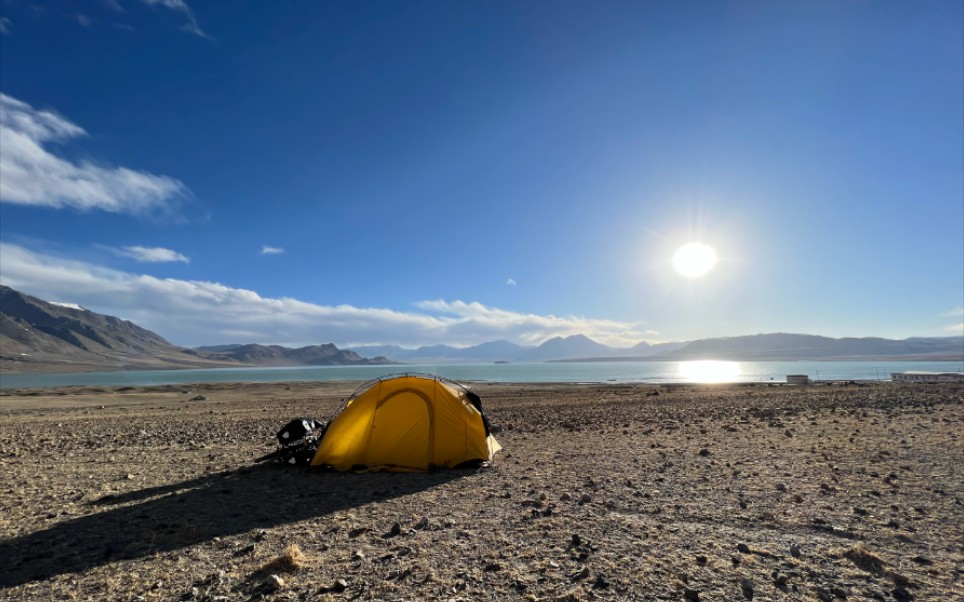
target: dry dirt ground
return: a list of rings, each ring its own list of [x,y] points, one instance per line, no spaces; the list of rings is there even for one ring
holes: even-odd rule
[[[476,385],[503,448],[492,466],[478,470],[414,474],[336,474],[251,461],[274,448],[274,434],[290,417],[328,418],[355,384],[288,383],[3,392],[0,416],[0,599],[5,600],[750,600],[964,600],[964,385],[766,386]]]

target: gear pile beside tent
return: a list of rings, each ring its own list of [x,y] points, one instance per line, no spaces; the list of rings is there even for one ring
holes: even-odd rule
[[[492,435],[479,397],[458,383],[433,375],[401,374],[373,380],[360,387],[326,425],[304,418],[293,420],[278,433],[281,449],[261,459],[277,458],[288,464],[309,464],[341,471],[371,471],[414,472],[438,469],[478,466],[491,460],[501,447]]]

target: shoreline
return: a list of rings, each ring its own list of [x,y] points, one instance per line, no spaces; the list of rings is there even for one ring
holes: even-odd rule
[[[786,382],[786,375],[805,374],[814,382],[857,381],[889,381],[892,372],[915,371],[964,372],[964,362],[946,362],[916,361],[900,363],[869,361],[784,361],[736,362],[715,361],[665,361],[592,363],[552,362],[521,364],[414,364],[383,366],[312,366],[163,370],[137,370],[89,373],[12,373],[0,370],[0,395],[12,390],[75,386],[106,387],[166,385],[190,386],[199,382],[250,383],[279,383],[291,381],[366,381],[386,375],[410,372],[434,374],[459,382],[523,383],[530,382],[559,382],[648,384],[747,383],[765,384]]]

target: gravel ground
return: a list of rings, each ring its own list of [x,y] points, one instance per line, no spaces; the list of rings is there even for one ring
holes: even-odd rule
[[[274,448],[274,433],[292,417],[328,418],[357,383],[289,383],[3,391],[0,418],[0,599],[5,600],[772,600],[964,600],[964,385],[724,386],[564,385],[476,385],[504,451],[484,469],[423,474],[337,474],[252,462]]]

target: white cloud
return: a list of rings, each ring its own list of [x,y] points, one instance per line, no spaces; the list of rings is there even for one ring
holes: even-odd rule
[[[946,327],[945,331],[953,333],[964,334],[964,322],[963,322]]]
[[[135,259],[142,262],[180,262],[189,263],[189,258],[172,250],[161,247],[126,246],[121,249],[115,250],[118,254]]]
[[[10,30],[11,26],[11,22],[8,18],[4,17],[0,17],[0,34],[8,34]]]
[[[187,23],[181,27],[183,30],[203,38],[211,39],[209,35],[201,29],[193,12],[187,3],[182,0],[142,0],[145,4],[154,6],[158,5],[173,11],[180,13],[187,19]]]
[[[283,248],[264,245],[261,250],[259,254],[266,255],[281,254],[285,252]]]
[[[941,315],[944,317],[957,317],[961,316],[964,317],[964,307],[959,307],[961,308],[956,308],[947,312]]]
[[[505,285],[508,286],[513,286],[513,287],[517,286],[517,282],[512,278],[511,277],[506,280]]]
[[[0,177],[0,201],[18,204],[58,208],[70,207],[84,211],[98,209],[110,212],[135,214],[169,209],[173,202],[188,194],[187,188],[178,180],[122,167],[101,166],[86,162],[76,163],[57,156],[47,149],[50,144],[87,136],[82,128],[53,112],[35,109],[29,104],[0,93]]]
[[[347,305],[319,305],[288,298],[266,298],[253,291],[235,288],[214,282],[171,279],[116,270],[79,261],[34,252],[19,245],[0,242],[0,283],[47,300],[68,298],[90,310],[122,317],[156,332],[175,343],[189,346],[241,341],[239,333],[245,333],[244,342],[276,343],[294,346],[332,342],[342,346],[364,344],[388,344],[417,345],[443,343],[467,345],[502,338],[524,343],[538,343],[550,337],[581,333],[603,343],[630,346],[644,337],[636,324],[606,320],[524,314],[471,302],[435,300],[417,303],[418,311],[401,311],[385,308],[364,308]]]

